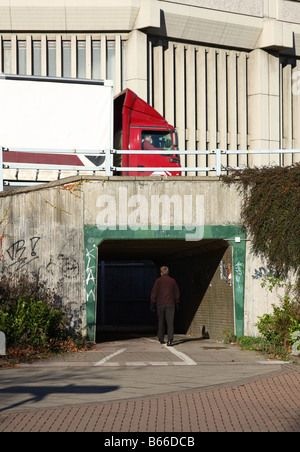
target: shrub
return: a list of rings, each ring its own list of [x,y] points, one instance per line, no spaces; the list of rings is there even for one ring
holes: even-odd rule
[[[290,272],[294,272],[298,283],[298,290],[300,290],[300,269],[299,265],[300,253],[300,235],[299,231],[300,217],[299,203],[300,199],[300,163],[287,167],[276,166],[272,167],[252,168],[231,171],[230,175],[221,177],[226,184],[235,183],[243,198],[241,215],[243,223],[251,240],[252,251],[266,260],[269,267],[274,269],[274,276],[286,278]]]
[[[44,346],[51,339],[59,339],[63,336],[65,325],[65,314],[58,304],[58,298],[54,292],[48,290],[45,284],[41,282],[37,275],[33,276],[26,274],[17,277],[8,269],[3,269],[0,281],[0,330],[5,333],[8,346],[18,344],[19,346],[27,344],[35,347]]]
[[[290,348],[296,340],[292,340],[292,334],[296,331],[300,331],[300,303],[294,300],[290,300],[289,296],[285,296],[281,306],[277,306],[273,305],[273,314],[265,314],[257,319],[259,319],[256,325],[260,334],[269,342],[275,345],[282,345],[286,349]]]
[[[276,359],[280,358],[281,359],[288,360],[289,356],[289,352],[281,345],[276,345],[268,341],[262,337],[255,337],[243,336],[238,338],[237,342],[243,350],[251,350],[260,352],[269,356]]]
[[[14,301],[9,300],[0,307],[0,330],[5,333],[8,346],[16,344],[21,345],[29,344],[33,346],[45,346],[49,339],[57,339],[62,337],[64,322],[64,313],[60,310],[50,307],[45,301],[32,299],[27,300],[21,297]]]
[[[224,339],[224,343],[232,343],[236,342],[237,338],[237,337],[233,331],[229,328],[225,328],[224,330],[223,328],[223,333],[225,337]]]

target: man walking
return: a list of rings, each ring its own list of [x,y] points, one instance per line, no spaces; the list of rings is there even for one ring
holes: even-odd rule
[[[168,267],[164,266],[160,268],[161,276],[156,280],[151,293],[151,308],[154,312],[156,304],[158,319],[158,338],[161,344],[164,344],[164,339],[165,327],[164,322],[166,321],[167,326],[168,340],[167,345],[171,347],[174,333],[174,325],[175,307],[178,307],[179,303],[180,293],[178,286],[175,280],[169,276],[169,271]]]

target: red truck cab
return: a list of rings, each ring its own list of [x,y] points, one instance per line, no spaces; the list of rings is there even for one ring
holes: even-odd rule
[[[180,159],[175,151],[177,147],[177,137],[175,129],[153,108],[135,94],[130,89],[126,89],[114,98],[114,148],[121,150],[153,150],[154,154],[142,155],[144,154],[127,155],[129,154],[118,155],[115,161],[116,167],[148,167],[157,168],[157,170],[147,172],[143,171],[122,171],[121,175],[139,176],[160,175],[177,176],[181,176],[180,165]],[[159,150],[170,150],[169,154],[160,154]],[[171,169],[167,171],[159,169],[167,167]]]
[[[109,107],[106,112],[104,103],[94,102],[93,106],[97,116],[97,109],[102,112],[109,129],[110,145],[119,150],[153,150],[153,153],[146,155],[133,155],[123,154],[114,156],[114,166],[127,168],[152,167],[152,171],[125,171],[119,170],[119,174],[133,176],[165,175],[172,176],[181,175],[180,158],[176,155],[177,141],[177,136],[174,128],[153,108],[141,99],[128,88],[114,98],[114,118],[112,118],[112,86],[109,97]],[[69,169],[64,170],[64,166],[74,167],[75,174],[85,167],[105,171],[105,157],[102,153],[98,155],[88,155],[76,153],[64,154],[62,146],[61,153],[41,152],[22,152],[14,151],[12,145],[12,150],[3,152],[3,162],[5,166],[5,180],[11,182],[45,182],[70,175]],[[20,88],[20,83],[27,82],[33,93],[48,92],[39,90],[47,85],[41,82],[49,82],[53,86],[62,88],[65,83],[67,88],[76,84],[80,87],[90,84],[99,86],[100,82],[71,79],[60,79],[44,77],[3,76],[10,81],[16,82],[16,88]],[[55,127],[48,117],[46,132],[41,137],[45,149],[48,145],[48,134],[55,136]],[[72,134],[73,123],[61,130],[62,138],[68,142]],[[103,133],[103,123],[100,128],[94,123],[93,136]],[[39,111],[49,111],[46,104],[38,104]],[[54,102],[52,98],[48,97],[48,101],[56,109],[58,105]],[[24,109],[24,105],[16,97],[15,102],[16,106],[20,105]],[[39,144],[30,146],[35,149],[44,148]],[[81,95],[81,101],[84,107],[86,99]],[[163,150],[167,151],[167,155],[159,152]],[[73,143],[70,149],[77,149]],[[87,121],[85,117],[81,119],[83,123]],[[83,130],[88,131],[89,129],[86,125]],[[31,142],[31,137],[29,133],[27,138]],[[31,117],[29,108],[27,117]],[[114,143],[112,143],[112,135],[114,135]],[[49,168],[51,164],[55,168]],[[17,168],[19,163],[21,168]],[[11,115],[13,119],[13,110]]]

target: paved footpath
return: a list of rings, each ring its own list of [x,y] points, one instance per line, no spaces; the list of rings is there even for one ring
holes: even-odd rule
[[[211,341],[203,341],[177,336],[173,348],[162,345],[150,338],[142,338],[98,344],[94,351],[75,354],[22,366],[17,369],[0,369],[0,432],[143,432],[147,433],[216,432],[300,432],[300,366],[265,359],[254,352],[242,351],[237,346],[229,346]]]

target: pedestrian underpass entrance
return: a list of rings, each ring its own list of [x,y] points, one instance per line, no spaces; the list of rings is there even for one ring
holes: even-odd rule
[[[90,339],[100,341],[113,332],[125,331],[142,335],[156,331],[156,317],[151,314],[149,308],[151,288],[159,273],[160,265],[169,265],[170,273],[177,281],[181,291],[181,306],[175,324],[175,333],[208,337],[215,339],[222,337],[225,327],[235,331],[237,335],[243,335],[244,272],[245,264],[245,247],[244,236],[239,226],[205,226],[203,239],[198,241],[185,241],[185,231],[172,230],[168,231],[161,230],[157,231],[108,230],[102,231],[93,226],[85,226],[86,314],[87,332]]]
[[[211,239],[192,243],[181,240],[124,240],[120,241],[110,240],[105,241],[99,246],[98,255],[99,262],[98,271],[97,315],[96,319],[97,329],[97,337],[99,341],[108,334],[111,338],[113,333],[118,334],[145,334],[156,331],[156,315],[150,312],[150,294],[155,280],[159,275],[161,265],[167,265],[170,270],[170,275],[176,279],[181,292],[181,302],[175,321],[175,333],[182,334],[189,334],[199,337],[222,338],[224,328],[234,330],[233,286],[231,277],[232,267],[232,250],[229,244],[223,240]],[[146,261],[141,260],[142,255],[146,257]]]

